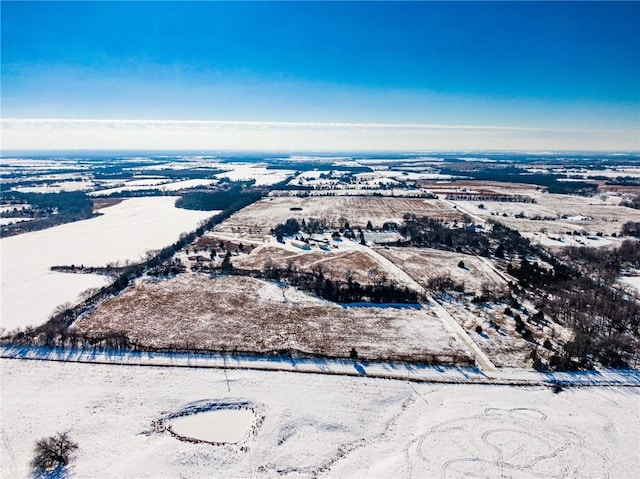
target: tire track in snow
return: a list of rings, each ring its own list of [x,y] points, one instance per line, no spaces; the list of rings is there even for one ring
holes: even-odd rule
[[[407,466],[407,478],[412,479],[416,461],[425,466],[430,465],[439,472],[439,478],[459,478],[480,475],[484,477],[520,477],[564,479],[570,477],[580,477],[588,462],[600,470],[604,478],[609,478],[608,459],[587,446],[583,438],[571,427],[548,424],[546,414],[536,409],[520,408],[505,409],[487,408],[483,413],[444,421],[433,426],[426,432],[414,438],[404,446],[403,451]],[[443,434],[447,439],[445,444],[442,439]]]
[[[15,464],[16,462],[14,453],[5,431],[2,431],[2,441],[10,459],[9,468],[11,473],[11,477],[16,477],[16,473]]]

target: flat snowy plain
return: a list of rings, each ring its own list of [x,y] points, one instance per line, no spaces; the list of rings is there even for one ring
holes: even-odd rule
[[[185,368],[119,366],[2,359],[2,477],[29,478],[29,465],[35,440],[67,429],[80,448],[70,471],[73,478],[243,478],[248,477],[427,478],[623,478],[640,477],[638,430],[640,426],[640,391],[636,388],[591,387],[567,389],[555,395],[549,387],[421,384],[404,381],[297,373]],[[243,442],[219,446],[182,442],[167,432],[156,432],[152,423],[199,404],[245,404],[263,416]],[[241,418],[240,428],[246,428],[246,417]],[[234,429],[226,420],[225,428]]]
[[[148,197],[129,199],[100,211],[101,216],[73,223],[69,223],[43,230],[0,239],[2,283],[1,328],[9,331],[15,328],[44,323],[55,307],[66,302],[75,302],[79,294],[88,288],[101,287],[109,283],[106,276],[50,272],[50,267],[54,265],[69,265],[102,266],[110,262],[141,259],[147,250],[162,248],[176,241],[181,233],[194,230],[200,221],[212,216],[216,211],[194,211],[175,208],[176,197]]]

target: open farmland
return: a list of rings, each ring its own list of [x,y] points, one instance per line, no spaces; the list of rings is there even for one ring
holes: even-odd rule
[[[274,196],[262,200],[235,214],[216,228],[215,232],[234,233],[260,238],[269,235],[270,230],[279,223],[284,223],[289,217],[299,220],[311,218],[324,218],[329,225],[339,226],[341,219],[346,219],[352,228],[365,228],[367,221],[371,221],[374,227],[379,228],[386,222],[394,222],[400,225],[406,213],[452,221],[459,220],[463,216],[449,205],[435,200],[416,198],[372,197],[280,197]]]
[[[147,347],[231,351],[270,352],[285,349],[298,350],[307,353],[346,358],[355,347],[359,357],[418,361],[422,360],[465,361],[469,359],[463,349],[446,330],[438,318],[428,309],[343,306],[321,300],[285,286],[245,277],[211,277],[204,275],[184,274],[168,280],[139,282],[116,297],[103,303],[92,313],[77,322],[74,327],[81,332],[93,335],[124,332],[133,342]]]
[[[494,219],[523,233],[546,232],[553,234],[563,234],[577,232],[581,234],[610,236],[614,234],[619,234],[623,224],[629,221],[640,221],[640,210],[620,206],[621,197],[608,194],[601,194],[593,196],[562,195],[543,192],[528,185],[494,185],[487,187],[479,183],[464,187],[456,183],[450,193],[461,194],[471,194],[524,195],[533,199],[536,203],[526,203],[502,201],[480,200],[475,201],[451,200],[458,208],[474,217],[484,220]],[[444,195],[446,190],[439,190],[439,194]]]
[[[149,250],[165,247],[175,241],[181,233],[195,229],[200,222],[216,212],[191,211],[175,208],[176,197],[149,197],[126,200],[112,206],[100,209],[101,216],[37,231],[1,239],[2,257],[2,328],[9,330],[20,327],[43,324],[56,306],[68,302],[76,302],[79,294],[89,288],[102,287],[109,282],[106,276],[70,274],[50,271],[51,266],[60,265],[102,266],[111,262],[140,261]]]
[[[32,477],[29,465],[35,440],[58,431],[67,430],[79,446],[77,458],[69,472],[72,477],[84,478],[231,477],[280,478],[439,477],[454,479],[508,475],[522,479],[561,478],[630,478],[640,476],[639,438],[640,415],[638,388],[569,388],[555,395],[549,387],[517,387],[486,385],[410,383],[404,381],[260,371],[100,365],[2,359],[2,477],[21,478]],[[162,430],[154,431],[153,423],[203,403],[217,406],[247,404],[265,415],[256,433],[240,446],[185,442]]]

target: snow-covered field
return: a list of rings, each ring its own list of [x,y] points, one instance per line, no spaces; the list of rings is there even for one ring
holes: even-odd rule
[[[521,232],[534,232],[545,231],[555,235],[569,233],[576,231],[581,232],[585,231],[592,235],[599,233],[610,235],[614,233],[619,233],[623,224],[628,221],[640,221],[640,211],[625,207],[621,207],[616,203],[611,203],[611,197],[607,195],[588,197],[572,195],[549,194],[531,189],[514,190],[510,188],[503,191],[496,188],[491,188],[499,193],[527,195],[535,199],[537,203],[527,203],[484,201],[453,201],[459,208],[473,216],[478,216],[486,220],[492,218],[497,220],[504,224]]]
[[[330,242],[327,250],[321,250],[315,245],[308,251],[302,251],[288,240],[284,245],[273,240],[252,250],[249,255],[236,257],[232,260],[235,267],[262,271],[267,264],[285,270],[290,265],[302,271],[310,272],[318,268],[322,269],[324,277],[336,281],[348,282],[348,275],[352,280],[362,284],[372,284],[383,276],[387,279],[395,282],[402,287],[412,287],[403,280],[385,269],[385,265],[381,263],[375,255],[371,255],[367,249],[361,248],[359,244],[351,240],[335,241]]]
[[[288,348],[326,356],[347,357],[354,346],[360,356],[370,359],[389,358],[400,360],[429,361],[433,355],[443,362],[468,362],[469,358],[463,346],[450,335],[436,315],[428,308],[397,305],[390,307],[353,305],[346,307],[320,299],[285,285],[240,276],[218,277],[186,273],[167,280],[138,282],[114,298],[103,303],[92,313],[74,323],[74,328],[89,334],[125,331],[133,343],[159,348],[182,348],[221,351],[269,352]]]
[[[101,210],[102,216],[6,238],[0,239],[2,283],[1,327],[6,330],[44,323],[55,307],[66,302],[75,302],[78,294],[89,288],[104,286],[108,281],[104,276],[50,272],[50,267],[54,265],[71,265],[99,266],[112,262],[129,260],[134,261],[140,260],[148,250],[159,249],[176,241],[180,233],[194,230],[200,222],[217,212],[193,211],[175,208],[176,197],[146,197],[126,200],[118,204]]]
[[[54,193],[78,191],[85,191],[93,188],[95,184],[91,181],[84,180],[82,181],[65,181],[38,186],[18,187],[14,188],[14,190],[24,193]]]
[[[229,171],[215,175],[219,178],[227,178],[233,181],[246,181],[256,179],[255,185],[259,186],[276,184],[285,180],[296,173],[292,170],[268,169],[262,164],[232,163],[223,163],[225,164],[215,165],[229,170]]]
[[[218,179],[196,179],[176,181],[171,182],[169,179],[149,179],[145,180],[136,180],[127,182],[121,186],[91,192],[89,196],[106,196],[119,193],[127,192],[152,190],[167,191],[177,191],[202,186],[209,186],[218,183]]]
[[[381,228],[384,222],[392,221],[401,224],[405,213],[448,220],[460,219],[462,215],[447,204],[440,201],[420,198],[380,197],[342,197],[338,196],[324,197],[285,197],[273,196],[261,200],[236,213],[216,228],[215,232],[230,233],[246,233],[258,239],[270,235],[270,230],[279,223],[283,223],[290,218],[295,218],[299,221],[315,218],[325,219],[329,225],[338,226],[341,218],[348,220],[352,228],[365,228],[367,221],[371,221],[374,227]]]
[[[2,217],[4,218],[0,218],[0,225],[4,226],[22,222],[26,221],[30,221],[34,219],[32,218],[20,218]]]
[[[522,236],[528,239],[534,244],[539,244],[547,247],[558,248],[572,246],[581,246],[599,248],[613,245],[623,241],[613,238],[607,238],[595,236],[584,236],[568,234],[550,234],[534,232],[523,232]]]
[[[565,478],[628,478],[640,476],[639,430],[640,426],[640,391],[636,388],[595,387],[567,389],[555,395],[550,388],[482,385],[443,385],[409,383],[405,381],[279,372],[76,364],[2,359],[2,477],[27,478],[35,440],[66,430],[80,447],[69,472],[73,478],[248,478],[363,478],[466,478],[470,477]],[[204,404],[223,410],[226,405],[246,404],[260,410],[264,417],[240,447],[233,444],[215,446],[180,441],[162,428],[153,428],[157,421]],[[187,429],[191,433],[210,418],[194,416]],[[237,422],[226,427],[244,428],[247,417],[239,417]]]

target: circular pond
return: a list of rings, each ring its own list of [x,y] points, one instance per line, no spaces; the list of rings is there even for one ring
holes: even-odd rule
[[[237,443],[246,438],[256,419],[253,410],[241,408],[239,409],[215,409],[179,417],[172,419],[170,425],[171,430],[175,435],[185,438],[214,443]]]

